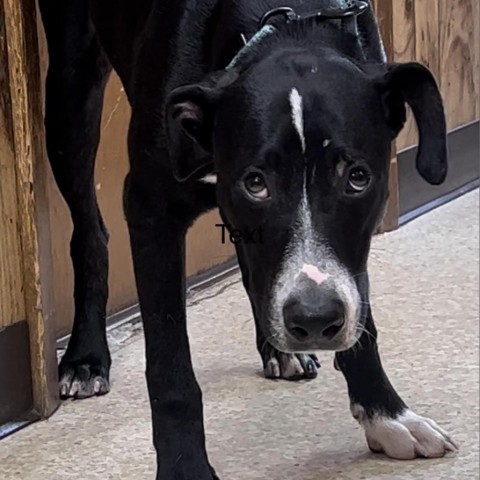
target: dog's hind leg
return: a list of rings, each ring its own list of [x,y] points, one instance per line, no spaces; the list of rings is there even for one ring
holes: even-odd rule
[[[101,48],[89,17],[88,2],[84,0],[73,0],[66,2],[51,0],[40,0],[40,6],[48,43],[49,65],[46,87],[46,116],[45,120],[48,155],[57,184],[70,210],[74,228],[71,243],[71,255],[74,272],[74,292],[75,316],[71,339],[59,367],[61,396],[81,398],[109,392],[109,371],[111,362],[106,337],[105,327],[106,305],[108,293],[108,253],[107,249],[108,235],[97,204],[94,183],[94,165],[100,134],[100,124],[104,90],[111,68]]]

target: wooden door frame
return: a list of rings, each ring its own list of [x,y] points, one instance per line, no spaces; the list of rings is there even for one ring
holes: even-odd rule
[[[0,21],[4,21],[7,52],[6,72],[9,88],[6,93],[11,111],[12,142],[15,161],[18,213],[23,275],[23,291],[25,298],[25,313],[29,335],[34,414],[41,418],[48,418],[59,406],[56,347],[52,321],[51,276],[51,247],[47,197],[45,187],[45,177],[47,165],[45,151],[37,31],[37,12],[35,0],[0,0]]]

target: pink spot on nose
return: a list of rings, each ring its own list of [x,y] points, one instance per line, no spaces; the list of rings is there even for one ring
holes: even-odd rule
[[[304,273],[309,278],[315,282],[319,285],[320,285],[328,279],[328,274],[326,274],[320,271],[317,267],[313,265],[309,265],[305,264],[302,269],[302,273]]]

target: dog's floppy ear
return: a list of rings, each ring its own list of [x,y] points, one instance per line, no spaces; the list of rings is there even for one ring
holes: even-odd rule
[[[169,151],[175,177],[180,181],[185,181],[198,170],[212,162],[212,139],[216,96],[212,89],[201,85],[193,85],[178,88],[171,93],[167,102],[166,117],[169,140]]]
[[[184,181],[191,177],[197,171],[204,168],[213,163],[213,133],[216,109],[226,86],[230,85],[237,77],[236,72],[220,72],[215,74],[203,83],[180,87],[172,91],[167,100],[166,109],[166,118],[169,141],[169,151],[175,178],[180,181]]]
[[[410,106],[415,118],[418,128],[420,140],[416,162],[417,169],[423,178],[432,185],[439,185],[445,180],[448,168],[447,149],[447,133],[445,116],[442,98],[433,74],[425,67],[417,63],[407,63],[405,64],[389,64],[387,73],[382,82],[382,88],[388,121],[394,137],[398,135],[406,122],[406,112],[405,103]]]

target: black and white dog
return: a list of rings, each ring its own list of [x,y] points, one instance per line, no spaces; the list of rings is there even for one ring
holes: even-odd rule
[[[126,181],[124,199],[146,339],[147,379],[151,404],[159,480],[210,480],[216,478],[205,451],[201,393],[193,373],[186,328],[184,260],[184,240],[187,229],[200,214],[218,205],[225,223],[239,232],[262,229],[264,242],[237,244],[238,259],[255,318],[258,344],[267,376],[288,378],[315,377],[318,364],[310,351],[336,350],[336,364],[347,380],[353,415],[364,427],[370,448],[394,458],[439,457],[456,448],[450,437],[431,420],[412,413],[396,392],[381,367],[369,297],[367,262],[372,234],[382,217],[387,199],[391,143],[405,124],[407,103],[413,110],[421,136],[417,170],[431,184],[441,184],[447,173],[445,117],[441,98],[432,74],[419,64],[387,64],[374,16],[368,2],[345,0],[119,0],[39,0],[51,55],[47,82],[46,123],[48,153],[58,185],[71,210],[74,226],[71,250],[75,273],[75,320],[71,342],[60,366],[60,390],[62,397],[84,397],[108,392],[110,360],[105,331],[105,309],[107,297],[107,234],[96,203],[93,174],[104,88],[112,65],[120,76],[133,111],[129,135],[130,172]]]

